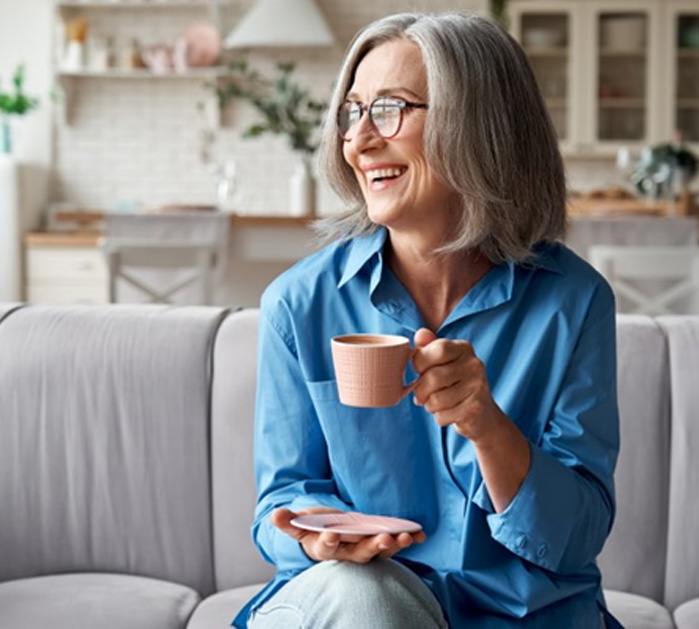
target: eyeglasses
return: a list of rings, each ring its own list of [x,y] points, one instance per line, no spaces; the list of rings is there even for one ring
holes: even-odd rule
[[[398,134],[402,124],[404,111],[409,108],[428,109],[428,104],[413,103],[400,98],[380,96],[367,105],[354,101],[346,101],[338,108],[337,119],[338,133],[344,141],[350,141],[356,132],[356,128],[363,116],[364,112],[368,111],[370,122],[376,131],[385,139],[389,139]]]

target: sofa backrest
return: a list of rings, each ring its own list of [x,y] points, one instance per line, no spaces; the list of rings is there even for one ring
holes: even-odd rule
[[[670,383],[667,344],[662,330],[652,318],[639,315],[618,315],[617,320],[617,365],[620,420],[620,451],[615,476],[617,509],[612,531],[599,558],[604,587],[642,595],[663,603],[667,548],[670,441]]]
[[[5,316],[0,325],[0,580],[71,571],[121,572],[161,578],[191,586],[204,595],[214,590],[211,526],[209,435],[211,357],[214,338],[225,311],[215,308],[143,306],[71,307],[25,306]]]
[[[672,609],[689,600],[699,597],[699,317],[683,316],[659,317],[658,322],[667,336],[669,351],[671,382],[672,426],[668,544],[665,585],[665,604]]]
[[[216,587],[220,590],[268,580],[275,570],[263,560],[252,542],[250,531],[256,499],[253,463],[253,435],[257,356],[258,322],[258,309],[249,309],[230,315],[223,323],[217,336],[213,364],[211,444],[212,456],[213,524]]]

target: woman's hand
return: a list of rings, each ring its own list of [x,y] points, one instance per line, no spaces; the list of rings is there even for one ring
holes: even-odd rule
[[[339,510],[326,508],[311,508],[295,512],[280,507],[271,514],[271,522],[282,531],[299,541],[305,552],[314,561],[337,560],[349,561],[362,564],[367,563],[376,557],[390,557],[401,550],[415,543],[422,543],[426,537],[423,531],[414,534],[402,533],[397,536],[385,533],[373,536],[357,536],[354,541],[341,541],[341,535],[337,533],[326,531],[320,533],[300,529],[290,524],[291,520],[300,515],[316,513],[339,513]]]
[[[492,398],[484,365],[476,356],[470,343],[462,340],[438,339],[435,334],[426,328],[420,328],[414,336],[415,350],[413,356],[413,366],[420,375],[414,394],[415,403],[421,405],[433,415],[440,426],[452,425],[459,434],[470,439],[476,444],[497,433],[505,416]]]

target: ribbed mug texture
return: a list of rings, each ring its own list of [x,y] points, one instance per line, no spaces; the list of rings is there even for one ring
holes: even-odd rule
[[[411,353],[409,338],[403,336],[372,334],[356,334],[334,337],[331,342],[331,348],[340,401],[346,405],[358,407],[392,407],[399,402],[404,392],[403,375]]]

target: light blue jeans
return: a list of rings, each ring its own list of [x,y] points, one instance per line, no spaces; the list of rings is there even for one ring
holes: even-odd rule
[[[439,604],[427,586],[411,571],[397,562],[387,559],[376,559],[367,564],[360,565],[349,562],[333,561],[320,562],[294,578],[258,609],[254,613],[248,624],[249,629],[449,629]]]

